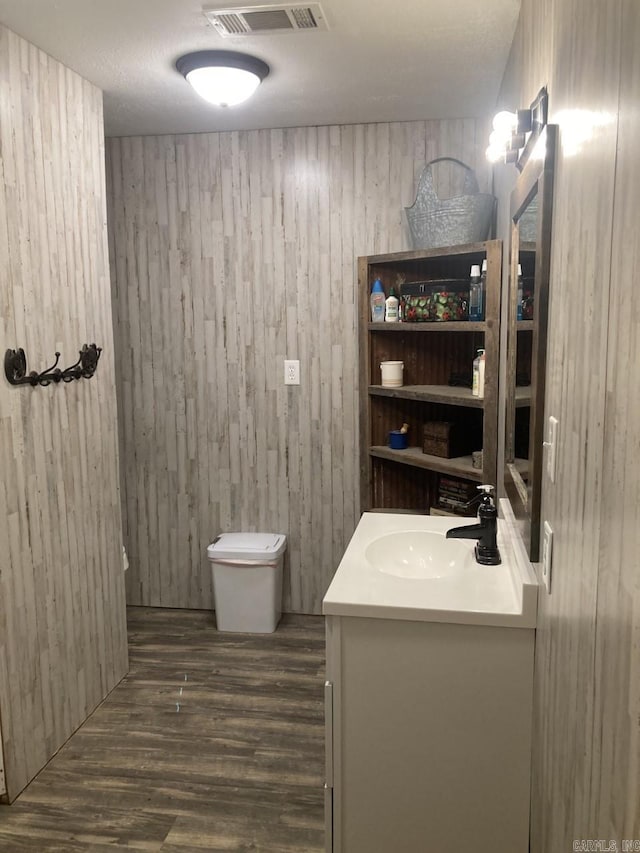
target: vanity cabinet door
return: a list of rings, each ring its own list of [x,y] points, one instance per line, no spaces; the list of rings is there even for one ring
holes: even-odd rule
[[[333,682],[326,680],[325,685],[325,774],[324,797],[325,829],[325,853],[333,853],[333,771],[334,757],[333,752],[334,748],[333,729]]]
[[[6,793],[6,789],[4,767],[4,763],[1,730],[0,733],[0,800]]]
[[[327,658],[333,683],[331,747],[333,783],[331,853],[389,853],[393,851],[436,851],[440,853],[527,853],[529,844],[530,757],[533,677],[533,629],[351,617],[328,617]]]

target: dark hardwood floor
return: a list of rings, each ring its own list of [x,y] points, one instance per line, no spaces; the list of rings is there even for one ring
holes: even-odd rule
[[[218,634],[210,612],[130,608],[129,613],[130,672],[12,805],[0,807],[0,849],[1,853],[135,850],[174,853],[193,851],[263,851],[271,853],[318,853],[323,850],[323,735],[324,621],[321,617],[286,615],[273,635]]]

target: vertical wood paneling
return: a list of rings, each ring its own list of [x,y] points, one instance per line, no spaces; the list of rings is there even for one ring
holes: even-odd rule
[[[603,462],[603,488],[600,523],[602,531],[597,599],[596,698],[594,741],[599,746],[597,762],[594,766],[597,782],[591,786],[590,808],[598,825],[613,836],[640,839],[640,584],[638,574],[640,547],[640,479],[637,462],[640,457],[640,391],[633,366],[640,365],[640,305],[637,298],[637,271],[640,267],[640,243],[637,226],[637,202],[640,195],[640,159],[636,148],[640,129],[640,53],[640,8],[635,0],[621,0],[621,67],[609,306]]]
[[[127,670],[121,525],[118,486],[118,455],[110,289],[107,250],[102,100],[100,91],[5,28],[0,27],[0,338],[2,349],[24,347],[31,369],[44,369],[57,349],[65,366],[76,360],[81,344],[95,342],[104,349],[95,378],[43,388],[13,387],[3,378],[0,382],[0,712],[8,796],[13,798],[82,722]]]
[[[640,498],[637,462],[640,445],[640,393],[633,366],[638,363],[639,318],[634,286],[640,250],[635,209],[640,188],[637,149],[640,68],[637,57],[640,21],[636,2],[624,0],[603,4],[593,0],[546,0],[543,5],[524,0],[504,89],[524,106],[544,83],[549,86],[551,119],[561,126],[556,180],[551,275],[551,298],[546,413],[559,419],[558,471],[555,485],[544,477],[542,511],[554,529],[552,595],[541,594],[536,655],[536,698],[533,760],[532,853],[551,853],[572,848],[574,839],[610,840],[639,839],[640,695],[640,589],[637,582]]]
[[[288,534],[284,609],[315,613],[356,524],[358,478],[356,257],[409,248],[402,209],[413,202],[417,178],[427,159],[446,154],[459,157],[477,169],[481,189],[486,191],[490,172],[483,158],[484,134],[472,120],[299,128],[107,141],[109,215],[120,413],[124,525],[131,566],[127,580],[130,603],[176,607],[208,608],[213,605],[206,547],[219,531],[268,529]],[[446,169],[436,175],[438,190],[444,195],[460,191],[462,175]],[[283,359],[301,359],[301,387],[283,386]]]

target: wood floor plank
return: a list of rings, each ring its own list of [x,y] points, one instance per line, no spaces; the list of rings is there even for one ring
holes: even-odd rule
[[[322,840],[321,822],[310,827],[295,820],[295,811],[287,808],[274,823],[272,810],[265,811],[258,808],[253,812],[251,824],[247,826],[246,815],[220,815],[212,814],[196,818],[178,819],[161,848],[162,853],[193,853],[205,851],[248,851],[270,850],[274,853],[316,853]]]
[[[73,853],[77,851],[134,850],[167,853],[195,851],[263,851],[267,853],[318,853],[323,850],[323,741],[324,623],[322,617],[286,615],[274,635],[219,634],[210,612],[129,608],[130,672],[14,803],[0,810],[0,853]]]

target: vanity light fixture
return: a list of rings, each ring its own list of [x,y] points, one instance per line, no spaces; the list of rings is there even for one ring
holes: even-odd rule
[[[202,98],[217,106],[234,106],[247,100],[255,91],[261,82],[270,72],[269,66],[261,60],[249,55],[231,51],[215,50],[205,50],[184,55],[177,60],[176,67]]]
[[[486,151],[486,157],[491,162],[515,163],[517,167],[521,171],[540,132],[547,122],[548,106],[548,96],[546,88],[542,88],[528,109],[520,109],[515,112],[503,111],[497,113],[493,120],[493,130],[489,138],[489,145]]]

